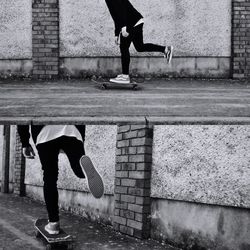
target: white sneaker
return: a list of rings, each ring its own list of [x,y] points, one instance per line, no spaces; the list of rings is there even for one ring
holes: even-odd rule
[[[49,234],[54,235],[59,234],[60,230],[60,227],[59,222],[48,222],[48,223],[45,227],[45,229]]]
[[[164,54],[165,58],[166,57],[168,65],[169,64],[170,64],[172,59],[173,53],[173,46],[166,46],[166,47]]]
[[[130,83],[130,79],[129,75],[120,74],[122,75],[117,75],[117,76],[116,78],[112,78],[111,77],[110,82],[124,84],[128,84]]]

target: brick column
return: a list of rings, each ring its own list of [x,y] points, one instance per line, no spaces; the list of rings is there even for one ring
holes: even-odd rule
[[[115,190],[115,205],[114,228],[123,233],[140,238],[148,238],[150,235],[150,216],[151,212],[150,191],[151,168],[152,162],[152,145],[153,129],[145,125],[140,126],[136,125],[126,125],[118,127],[116,163]]]
[[[232,72],[233,78],[240,79],[250,79],[250,4],[249,0],[233,0],[232,16]]]
[[[32,0],[32,47],[33,53],[32,57],[33,59],[33,78],[47,79],[56,78],[59,73],[59,5],[58,0]]]
[[[18,134],[16,131],[16,140],[15,155],[14,174],[14,193],[18,195],[23,196],[25,195],[25,186],[24,182],[25,178],[25,159],[23,155],[22,154],[22,145]]]

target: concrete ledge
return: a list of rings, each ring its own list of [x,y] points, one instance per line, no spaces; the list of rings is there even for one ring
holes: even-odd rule
[[[88,219],[95,221],[103,222],[107,224],[111,224],[113,214],[114,206],[114,199],[112,195],[105,195],[100,199],[96,199],[89,193],[82,192],[70,190],[65,190],[59,189],[59,206],[63,209],[82,216],[84,217],[88,217]],[[43,188],[40,186],[26,185],[26,195],[31,198],[35,200],[40,200],[38,201],[44,202],[43,193]]]
[[[6,59],[4,60],[0,60],[0,78],[4,78],[21,77],[28,77],[31,75],[32,71],[32,59]]]
[[[43,124],[52,125],[56,125],[71,124],[78,125],[82,124],[89,125],[105,125],[129,124],[134,125],[139,124],[162,125],[250,125],[250,117],[185,117],[151,116],[146,117],[142,116],[114,117],[90,117],[84,116],[86,117],[44,117],[40,118],[24,117],[0,117],[0,121],[1,125],[31,125],[29,124],[38,125],[45,125]]]
[[[250,214],[249,210],[236,208],[216,206],[206,205],[194,203],[182,202],[168,200],[152,199],[152,220],[151,235],[153,238],[163,240],[176,246],[187,249],[198,249],[229,250],[245,250],[250,249],[250,240],[249,236],[250,226]]]
[[[230,57],[175,57],[170,65],[167,64],[165,59],[161,57],[131,57],[131,72],[133,76],[152,77],[175,77],[210,78],[230,78]],[[62,76],[67,77],[88,77],[94,75],[108,77],[113,76],[121,72],[121,65],[119,57],[87,57],[83,58],[60,58],[60,71]]]

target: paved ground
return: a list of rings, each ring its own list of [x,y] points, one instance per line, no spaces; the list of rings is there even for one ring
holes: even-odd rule
[[[35,237],[33,224],[36,218],[46,217],[46,212],[44,206],[27,198],[22,198],[12,195],[0,193],[0,250],[26,250],[45,249],[45,244]],[[75,240],[75,250],[119,250],[128,250],[132,249],[137,250],[178,250],[167,245],[151,240],[147,240],[143,241],[122,235],[114,231],[111,227],[107,227],[96,223],[91,222],[84,218],[70,214],[65,212],[61,212],[61,223],[63,227],[68,233],[72,234]]]
[[[147,81],[141,84],[141,90],[135,91],[126,88],[118,89],[101,90],[97,85],[89,80],[84,81],[78,80],[49,82],[19,81],[10,81],[4,80],[0,81],[0,124],[13,123],[69,123],[115,123],[119,122],[144,123],[146,120],[153,123],[166,123],[170,124],[181,123],[195,123],[210,124],[225,123],[250,124],[250,84],[229,80],[184,80],[159,80]]]

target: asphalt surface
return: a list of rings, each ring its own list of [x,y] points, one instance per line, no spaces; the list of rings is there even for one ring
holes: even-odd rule
[[[10,194],[0,194],[0,250],[25,250],[46,249],[44,242],[36,238],[35,235],[34,223],[37,218],[46,218],[45,206],[28,198],[23,198]],[[162,243],[152,240],[140,240],[118,233],[110,226],[106,226],[90,221],[85,218],[61,211],[60,213],[61,219],[61,225],[64,230],[73,236],[74,240],[74,249],[77,250],[131,250],[177,250],[177,249]],[[59,249],[64,249],[60,247]]]
[[[11,80],[0,80],[0,124],[28,124],[32,123],[37,124],[77,124],[81,123],[90,124],[109,124],[126,123],[135,124],[139,123],[166,124],[250,124],[250,85],[246,82],[227,80],[201,80],[180,79],[176,80],[152,80],[139,83],[139,90],[135,91],[128,87],[111,88],[107,90],[103,90],[95,83],[90,80],[65,80],[51,81]]]

